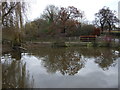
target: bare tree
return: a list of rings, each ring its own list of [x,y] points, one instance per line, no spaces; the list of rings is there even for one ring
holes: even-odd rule
[[[67,24],[66,26],[67,21],[71,20],[75,20],[79,17],[83,18],[81,17],[83,17],[83,13],[79,12],[81,11],[79,10],[73,6],[69,6],[68,8],[64,8],[63,6],[59,12],[59,20],[62,26],[62,32],[65,33],[66,33],[66,32]]]
[[[1,6],[2,8],[1,13],[0,11],[2,18],[2,24],[5,28],[6,25],[6,27],[10,27],[12,24],[12,26],[16,26],[16,23],[18,23],[18,27],[21,28],[22,28],[23,20],[23,19],[25,15],[24,13],[26,12],[26,6],[25,2],[2,2]]]
[[[107,25],[109,31],[109,33],[111,29],[112,30],[116,23],[119,22],[119,21],[115,14],[115,11],[110,10],[108,7],[103,7],[103,8],[99,10],[99,12],[95,14],[96,18],[95,17],[96,23],[100,25],[102,32]]]
[[[57,21],[59,8],[53,5],[48,5],[44,11],[44,12],[42,16],[42,19],[43,17],[46,21],[47,19],[49,23],[55,23],[56,19]]]
[[[0,11],[2,18],[2,28],[5,33],[2,35],[9,37],[6,39],[10,39],[12,37],[11,35],[7,35],[5,34],[9,31],[8,30],[12,32],[13,36],[12,41],[13,41],[13,44],[20,44],[21,42],[21,36],[23,32],[22,29],[23,31],[23,26],[25,14],[24,14],[26,11],[26,4],[23,2],[10,2],[6,1],[8,2],[2,2],[1,7],[2,7],[1,9],[1,13]]]

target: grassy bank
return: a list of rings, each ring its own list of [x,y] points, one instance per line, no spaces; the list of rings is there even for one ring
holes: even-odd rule
[[[31,48],[40,48],[51,47],[55,48],[53,47],[89,47],[87,48],[92,47],[104,47],[109,48],[107,47],[112,48],[117,48],[120,52],[120,43],[110,42],[111,43],[105,42],[96,42],[98,41],[94,42],[87,42],[73,41],[64,41],[66,42],[62,41],[58,41],[54,40],[55,41],[48,41],[50,42],[46,41],[42,42],[44,41],[33,41],[29,42],[31,41],[27,41],[24,43],[22,43],[21,47],[26,49],[27,50]],[[2,47],[2,53],[7,52],[14,50],[11,46],[7,44],[3,44]]]
[[[27,42],[26,45],[23,46],[28,47],[30,46],[31,48],[38,47],[51,47],[52,45],[56,45],[61,47],[65,45],[62,44],[64,44],[68,47],[108,47],[119,48],[120,47],[120,43],[116,43],[110,42],[112,43],[104,42],[79,42],[81,41],[77,42],[58,42],[54,41],[56,42]]]

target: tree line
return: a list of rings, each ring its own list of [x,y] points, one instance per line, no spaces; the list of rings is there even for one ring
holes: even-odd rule
[[[63,36],[61,37],[68,36],[74,36],[79,34],[77,33],[81,30],[79,30],[81,26],[81,22],[80,22],[83,18],[84,20],[84,12],[80,10],[77,9],[77,8],[73,6],[69,6],[66,8],[64,7],[60,7],[60,8],[53,5],[48,5],[50,6],[47,6],[40,18],[37,19],[31,22],[28,22],[25,27],[26,27],[27,34],[31,32],[31,31],[34,32],[35,35],[37,36],[41,36],[45,35],[54,37],[55,36]],[[37,35],[36,33],[37,31]]]
[[[82,11],[77,8],[73,6],[63,7],[57,7],[53,5],[48,5],[45,10],[44,10],[42,15],[37,19],[33,21],[26,23],[25,27],[26,33],[28,36],[28,38],[30,33],[31,33],[31,37],[34,36],[32,37],[52,36],[64,37],[68,36],[69,37],[73,36],[88,35],[94,35],[96,30],[100,29],[102,33],[104,30],[108,30],[109,32],[114,29],[116,28],[117,23],[119,23],[119,20],[116,15],[116,11],[110,10],[109,7],[104,7],[97,12],[99,13],[95,13],[95,20],[90,24],[86,23],[84,11]]]
[[[28,39],[28,38],[30,39],[43,37],[44,38],[49,36],[52,37],[67,37],[85,35],[93,35],[95,30],[101,29],[101,31],[108,30],[110,31],[111,30],[116,27],[116,23],[120,22],[119,21],[116,15],[116,12],[109,9],[109,7],[104,7],[98,11],[99,12],[95,14],[95,19],[92,24],[85,23],[85,16],[84,12],[73,6],[63,7],[59,7],[52,5],[48,5],[43,12],[43,14],[38,18],[32,21],[26,22],[25,21],[27,14],[26,15],[27,4],[23,2],[2,2],[1,4],[2,8],[1,9],[0,14],[2,17],[1,22],[2,20],[3,38],[9,39],[13,41],[14,45],[18,45],[22,42],[23,38]]]

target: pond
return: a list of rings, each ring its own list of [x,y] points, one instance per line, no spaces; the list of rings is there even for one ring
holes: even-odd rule
[[[27,52],[16,51],[8,52],[4,53],[2,57],[1,56],[2,72],[2,82],[3,88],[118,88],[118,62],[120,54],[116,49],[106,48],[93,48],[81,47],[57,48],[53,48],[47,47],[49,48],[32,48],[26,51]]]

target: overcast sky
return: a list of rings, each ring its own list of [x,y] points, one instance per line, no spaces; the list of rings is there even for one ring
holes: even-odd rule
[[[118,3],[120,0],[35,0],[31,2],[30,6],[31,10],[30,8],[28,18],[29,20],[33,20],[39,17],[40,17],[40,16],[43,12],[43,11],[46,7],[48,5],[52,5],[50,4],[60,7],[75,6],[77,8],[85,12],[85,17],[86,15],[87,20],[91,21],[94,20],[94,14],[98,12],[99,10],[100,9],[104,7],[105,6],[110,7],[111,10],[115,10],[118,11]]]

